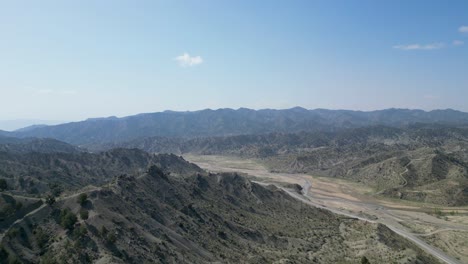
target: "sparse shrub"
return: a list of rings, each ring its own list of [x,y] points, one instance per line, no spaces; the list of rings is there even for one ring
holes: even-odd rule
[[[0,259],[3,260],[8,259],[9,254],[5,249],[2,244],[1,246],[0,244]]]
[[[100,232],[100,236],[104,238],[106,236],[107,236],[108,231],[106,227],[104,226],[103,225]]]
[[[160,177],[166,179],[168,179],[167,178],[162,169],[155,165],[152,165],[148,170],[148,174],[154,177]]]
[[[439,218],[443,216],[444,214],[441,210],[440,208],[434,208],[434,214]]]
[[[73,229],[75,222],[76,224],[77,219],[76,215],[67,208],[67,209],[62,210],[60,216],[60,225],[64,228],[71,230]]]
[[[83,193],[79,195],[77,201],[81,206],[84,206],[86,204],[88,197],[86,193]]]
[[[226,233],[222,231],[218,231],[218,235],[221,239],[226,240],[228,238]]]
[[[85,226],[83,225],[81,225],[81,226],[73,231],[73,238],[75,239],[79,239],[83,237],[87,234],[87,230]]]
[[[114,244],[116,242],[117,238],[114,233],[109,233],[107,236],[106,241],[111,244]]]
[[[102,226],[100,233],[101,238],[105,240],[108,243],[112,244],[116,242],[117,238],[114,233],[109,232],[105,226]]]
[[[8,188],[8,187],[7,183],[5,179],[0,179],[0,191],[7,190]]]
[[[54,253],[53,255],[52,251],[50,251],[46,253],[41,257],[40,262],[42,264],[57,264],[57,262],[54,257]]]
[[[83,242],[82,244],[81,240],[77,239],[73,244],[73,248],[76,250],[81,248],[82,246],[83,248]]]
[[[21,209],[23,205],[21,202],[17,202],[15,205],[15,209],[18,211],[21,210]]]
[[[50,206],[52,206],[56,201],[54,196],[50,194],[46,197],[46,203]]]
[[[8,258],[8,264],[21,264],[21,263],[17,257],[12,255],[11,254]]]
[[[80,212],[80,218],[83,220],[87,220],[89,216],[89,214],[87,210],[85,209],[81,209]]]
[[[19,234],[19,229],[15,227],[11,228],[10,229],[7,233],[6,235],[10,238],[13,238],[18,236]]]
[[[368,261],[367,257],[363,256],[361,259],[361,264],[370,264],[369,259]]]
[[[42,228],[38,227],[34,230],[34,236],[37,244],[41,249],[44,248],[49,240],[49,236]]]
[[[51,192],[53,196],[57,197],[63,192],[63,188],[58,184],[56,183],[53,183],[49,184],[49,187]]]
[[[5,217],[10,215],[13,214],[15,210],[11,204],[7,204],[1,208],[0,212],[0,216]]]

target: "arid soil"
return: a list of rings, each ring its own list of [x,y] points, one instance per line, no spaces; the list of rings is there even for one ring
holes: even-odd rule
[[[209,171],[218,172],[235,171],[244,173],[256,181],[266,183],[273,183],[280,186],[284,186],[288,184],[298,184],[302,186],[304,195],[313,205],[325,208],[335,212],[347,214],[371,221],[383,224],[416,243],[434,256],[448,263],[468,263],[468,207],[443,207],[433,204],[412,202],[395,199],[390,199],[379,195],[377,190],[368,187],[363,183],[357,183],[333,178],[317,177],[305,174],[273,173],[269,171],[258,160],[221,156],[204,156],[186,155],[186,159]]]

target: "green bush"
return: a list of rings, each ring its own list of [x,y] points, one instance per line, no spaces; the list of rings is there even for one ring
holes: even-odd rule
[[[370,264],[369,259],[368,261],[367,257],[363,256],[361,259],[361,264]]]
[[[37,244],[41,249],[45,247],[47,244],[49,240],[49,234],[42,229],[43,228],[37,227],[34,231],[34,236]]]
[[[101,229],[100,234],[101,237],[108,243],[112,244],[116,242],[117,240],[117,238],[114,233],[110,233],[104,225]]]
[[[77,221],[77,219],[76,215],[67,208],[67,209],[62,210],[60,216],[60,225],[64,228],[71,230],[73,229],[74,225]]]
[[[50,194],[46,197],[46,202],[49,206],[53,205],[56,201],[54,196]]]
[[[13,228],[10,228],[6,235],[10,238],[13,238],[18,236],[19,234],[19,229],[15,227],[11,227]]]
[[[83,220],[87,220],[89,216],[89,214],[87,210],[85,209],[81,209],[80,212],[80,218]]]
[[[15,207],[17,211],[21,210],[21,209],[23,206],[24,205],[20,202],[17,202],[15,205]]]
[[[0,216],[5,217],[6,217],[14,213],[15,211],[15,210],[11,204],[7,204],[1,208],[0,211]]]
[[[87,230],[85,226],[83,225],[81,225],[81,226],[73,231],[73,237],[75,240],[79,239],[83,237],[87,234]]]
[[[79,195],[77,201],[81,206],[84,206],[86,204],[88,197],[86,193],[83,193]]]
[[[63,187],[60,187],[62,186],[56,183],[51,183],[50,185],[49,183],[50,192],[51,192],[53,196],[58,197],[63,191]]]
[[[434,214],[439,218],[443,216],[444,214],[440,208],[434,208]]]

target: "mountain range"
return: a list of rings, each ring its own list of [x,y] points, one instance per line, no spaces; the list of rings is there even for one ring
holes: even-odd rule
[[[304,194],[303,187],[294,183],[269,185],[252,181],[237,173],[215,173],[204,170],[179,156],[183,154],[232,156],[255,160],[271,171],[282,173],[305,173],[364,183],[374,191],[372,195],[450,206],[468,205],[468,114],[452,110],[431,111],[392,109],[369,112],[294,108],[285,110],[220,109],[191,112],[166,112],[123,117],[99,118],[53,126],[36,126],[0,134],[0,263],[359,263],[390,262],[409,263],[439,263],[434,257],[384,225],[371,221],[364,221],[311,206],[304,200],[294,199]]]
[[[188,138],[253,134],[264,134],[276,132],[290,133],[304,131],[335,131],[340,129],[353,128],[376,125],[384,125],[394,127],[401,127],[416,123],[453,125],[464,126],[468,125],[468,113],[458,111],[450,109],[429,111],[401,109],[389,109],[369,112],[345,110],[331,110],[321,109],[309,110],[298,107],[282,110],[263,109],[257,110],[242,108],[235,110],[231,109],[205,110],[190,112],[180,112],[170,111],[142,114],[120,118],[115,117],[90,119],[83,121],[51,126],[39,126],[13,132],[0,132],[0,135],[18,137],[29,137],[52,138],[76,145],[91,145],[97,143],[123,142],[140,138],[160,136],[161,137],[179,137]]]

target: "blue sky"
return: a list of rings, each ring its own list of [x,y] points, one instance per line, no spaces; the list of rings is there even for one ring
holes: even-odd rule
[[[268,108],[285,108],[292,107],[373,110],[393,107],[422,109],[453,108],[468,112],[468,1],[229,1],[225,0],[169,1],[0,1],[0,119],[78,120],[98,116],[122,116],[145,112],[231,107]]]

